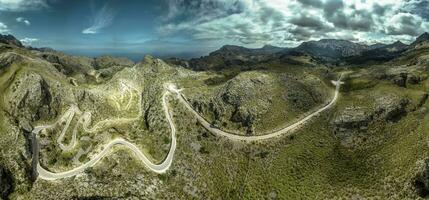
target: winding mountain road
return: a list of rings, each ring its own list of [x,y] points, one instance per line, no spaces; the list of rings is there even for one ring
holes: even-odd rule
[[[235,140],[248,141],[263,140],[279,136],[287,133],[295,129],[323,111],[329,108],[335,103],[338,98],[342,75],[341,73],[339,80],[335,82],[336,88],[333,99],[328,104],[293,124],[284,128],[265,135],[250,136],[238,135],[224,131],[214,127],[197,112],[192,108],[180,91],[174,84],[166,84],[166,90],[162,97],[162,103],[165,114],[171,130],[171,142],[169,152],[163,161],[159,164],[152,163],[136,145],[122,138],[116,138],[105,145],[102,151],[95,155],[87,162],[78,167],[62,172],[51,172],[41,166],[39,162],[39,149],[38,133],[42,130],[54,127],[60,121],[66,121],[66,126],[61,133],[57,141],[60,145],[60,148],[64,151],[72,149],[76,143],[76,126],[73,132],[72,141],[66,146],[61,143],[75,112],[80,112],[76,106],[72,106],[58,121],[53,124],[35,127],[32,132],[33,138],[33,167],[39,178],[46,180],[55,180],[74,176],[83,173],[86,169],[91,167],[98,163],[101,159],[107,155],[114,146],[118,145],[122,145],[130,150],[152,171],[156,173],[164,173],[168,170],[172,163],[176,147],[176,129],[168,107],[167,96],[171,94],[176,94],[180,101],[196,116],[198,121],[210,132]],[[133,121],[141,117],[141,110],[136,118],[110,120],[105,120],[95,124],[92,128],[88,128],[91,120],[91,113],[84,113],[78,121],[78,124],[82,123],[84,131],[90,132],[94,132],[108,124],[113,123],[116,121],[125,122]]]
[[[168,104],[166,98],[169,93],[167,90],[163,95],[162,99],[162,103],[165,113],[165,114],[170,126],[172,139],[171,142],[170,149],[167,156],[161,164],[155,164],[150,161],[137,146],[129,142],[122,138],[117,138],[111,141],[104,146],[103,150],[92,158],[87,162],[80,166],[70,170],[63,172],[51,172],[47,170],[41,166],[38,160],[39,150],[38,134],[41,130],[54,127],[56,123],[49,125],[35,127],[33,131],[33,150],[34,154],[33,159],[33,165],[36,164],[36,171],[39,178],[46,180],[53,180],[65,178],[77,175],[83,173],[85,169],[89,168],[93,166],[100,161],[103,157],[107,155],[114,146],[118,145],[122,145],[129,149],[152,171],[159,173],[164,173],[171,166],[176,147],[176,129],[168,108]],[[63,120],[63,118],[68,117],[66,126],[68,127],[70,119],[70,116],[73,116],[72,112],[68,111],[60,120]],[[73,138],[76,138],[75,131],[73,131]],[[96,129],[89,129],[90,131],[94,131]],[[64,136],[63,131],[60,137]],[[76,109],[76,107],[72,106],[72,109]],[[96,124],[94,127],[98,127]]]
[[[196,111],[192,107],[181,92],[181,90],[176,88],[173,84],[168,85],[168,89],[172,92],[176,93],[181,102],[196,116],[201,125],[211,132],[215,134],[223,136],[233,140],[249,141],[264,140],[279,136],[288,133],[302,125],[310,119],[315,116],[327,109],[331,107],[338,99],[340,86],[342,84],[341,80],[343,75],[342,73],[337,81],[332,81],[333,84],[336,85],[335,93],[333,98],[328,104],[312,113],[301,119],[293,124],[290,125],[279,130],[274,131],[270,133],[257,135],[253,136],[239,135],[222,130],[212,126],[207,120]]]

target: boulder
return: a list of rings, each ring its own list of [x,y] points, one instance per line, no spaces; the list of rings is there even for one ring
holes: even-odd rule
[[[425,159],[425,160],[419,163],[420,165],[418,170],[415,176],[413,181],[412,182],[413,187],[414,185],[415,190],[419,196],[425,198],[429,196],[429,159]]]
[[[398,120],[407,113],[406,108],[409,103],[409,100],[405,98],[402,98],[394,96],[383,96],[376,99],[376,104],[375,113],[380,117],[389,121],[396,121]]]
[[[334,133],[337,135],[342,136],[340,137],[345,136],[354,130],[362,130],[366,129],[369,124],[372,120],[373,118],[373,114],[366,111],[363,108],[359,107],[346,107],[340,114],[336,116],[332,122],[334,129]]]

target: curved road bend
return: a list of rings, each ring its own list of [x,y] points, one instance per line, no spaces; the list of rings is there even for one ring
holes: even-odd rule
[[[101,160],[105,156],[106,156],[115,145],[123,145],[127,148],[134,152],[138,159],[139,159],[152,171],[159,173],[163,173],[167,171],[172,163],[176,147],[176,129],[168,108],[167,101],[166,99],[168,94],[167,90],[163,95],[162,99],[162,103],[164,108],[165,114],[170,126],[172,139],[169,151],[167,156],[162,163],[158,164],[153,163],[141,152],[137,146],[121,138],[117,138],[113,140],[104,146],[103,150],[92,158],[87,162],[80,166],[70,170],[62,172],[51,172],[43,168],[40,164],[38,159],[39,153],[39,147],[37,135],[41,130],[48,128],[53,127],[53,125],[40,126],[36,127],[33,131],[33,137],[35,138],[33,141],[33,165],[40,178],[46,180],[53,180],[65,178],[77,175],[84,172],[88,168],[93,166]]]
[[[63,172],[51,172],[45,169],[40,165],[38,157],[39,155],[39,149],[38,134],[41,130],[53,127],[56,124],[35,127],[32,133],[33,135],[33,167],[35,167],[35,171],[41,179],[49,180],[53,180],[65,178],[77,175],[84,172],[88,168],[93,166],[101,160],[105,156],[106,156],[115,145],[122,145],[134,152],[139,159],[152,171],[159,173],[163,173],[167,171],[172,163],[176,147],[176,129],[168,108],[168,104],[166,99],[169,92],[176,93],[179,99],[197,118],[200,123],[208,130],[213,133],[224,136],[230,139],[237,140],[248,141],[263,140],[279,136],[288,132],[298,127],[321,112],[331,107],[335,103],[338,98],[342,74],[341,74],[337,82],[334,96],[330,103],[295,123],[282,129],[266,135],[254,136],[237,135],[232,133],[229,133],[213,127],[198,113],[192,108],[177,88],[172,84],[167,85],[167,90],[162,97],[162,102],[165,114],[171,129],[172,140],[168,154],[162,163],[158,164],[153,163],[141,152],[137,146],[121,138],[117,138],[106,144],[103,150],[86,163],[73,169]],[[98,124],[89,130],[86,126],[90,120],[90,112],[82,122],[84,125],[84,129],[90,131],[94,131],[98,128]],[[66,113],[64,117],[60,118],[61,121],[64,118],[70,117],[71,113]]]
[[[266,134],[253,136],[239,135],[222,130],[212,126],[207,120],[196,111],[192,107],[181,92],[181,90],[176,88],[176,86],[172,84],[168,85],[168,88],[171,92],[176,93],[181,102],[196,116],[198,121],[209,131],[216,134],[226,137],[233,140],[248,141],[252,141],[269,139],[275,137],[285,134],[297,128],[315,116],[327,109],[331,107],[337,100],[339,95],[339,91],[343,74],[341,74],[338,80],[333,82],[336,86],[335,93],[333,98],[328,104],[305,117],[301,119],[293,124],[279,130]]]

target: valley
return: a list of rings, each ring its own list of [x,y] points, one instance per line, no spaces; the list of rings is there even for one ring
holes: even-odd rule
[[[428,59],[429,37],[424,33],[411,44],[395,43],[378,47],[372,47],[341,40],[325,40],[308,42],[294,48],[266,46],[258,50],[228,45],[204,57],[185,60],[176,58],[162,59],[146,56],[139,62],[108,56],[94,58],[68,55],[58,51],[26,47],[13,40],[13,36],[4,36],[0,48],[0,87],[2,100],[0,104],[0,182],[9,199],[71,199],[84,198],[143,199],[342,199],[346,198],[405,199],[425,198],[429,187],[427,176],[428,164],[428,100],[429,82]]]

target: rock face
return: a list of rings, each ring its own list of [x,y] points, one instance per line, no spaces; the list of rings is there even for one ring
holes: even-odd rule
[[[19,126],[26,131],[30,132],[32,129],[30,122],[43,118],[47,118],[56,112],[51,106],[54,100],[50,91],[49,86],[45,80],[38,74],[28,73],[18,79],[20,80],[11,85],[12,91],[7,97],[9,100],[6,105],[8,105],[8,112],[13,116],[19,119]]]
[[[22,56],[18,54],[10,52],[8,52],[0,54],[0,69],[4,68],[5,67],[9,66],[13,63],[18,62],[22,60],[23,60]]]
[[[391,96],[388,95],[375,98],[374,107],[370,108],[366,107],[357,107],[353,106],[347,107],[340,112],[331,122],[333,128],[333,132],[341,141],[344,146],[353,146],[354,141],[359,138],[361,134],[366,132],[370,124],[377,120],[395,122],[399,120],[408,113],[406,109],[409,102],[409,100],[405,98],[402,98],[391,95]]]
[[[0,43],[8,44],[9,45],[13,45],[19,47],[23,47],[22,43],[18,40],[12,35],[4,35],[0,34]]]
[[[383,73],[376,75],[377,80],[378,79],[385,80],[389,80],[396,85],[400,87],[405,87],[409,84],[413,85],[418,84],[422,81],[423,81],[428,78],[426,77],[416,73],[400,70],[396,71],[391,71],[384,73]]]
[[[418,37],[417,38],[410,46],[415,48],[417,46],[421,44],[429,41],[429,33],[426,32],[424,33]]]
[[[406,114],[406,107],[409,103],[409,100],[404,98],[400,98],[392,96],[384,96],[376,99],[376,103],[375,114],[380,118],[387,119],[385,120],[392,121],[396,121]]]
[[[231,105],[233,108],[233,112],[231,116],[231,121],[235,122],[239,122],[247,127],[252,128],[253,122],[257,115],[264,113],[267,111],[271,101],[270,98],[270,85],[272,81],[267,75],[263,75],[250,73],[244,73],[244,75],[240,75],[228,81],[225,86],[219,94],[219,96],[225,104]]]
[[[132,67],[135,63],[127,58],[122,57],[104,56],[93,58],[82,56],[71,56],[63,54],[59,52],[41,51],[42,52],[37,52],[40,57],[51,63],[56,67],[58,71],[68,76],[73,76],[80,82],[84,82],[85,78],[90,78],[87,80],[94,80],[99,83],[99,77],[107,79],[112,77],[116,73],[120,71],[126,67]]]
[[[9,171],[1,166],[0,167],[0,199],[8,199],[9,194],[12,192],[13,188],[13,180]]]
[[[80,56],[70,56],[59,53],[43,52],[39,54],[39,56],[51,63],[53,63],[56,68],[61,72],[66,75],[70,75],[78,73],[89,74],[94,70],[92,66],[93,59],[88,57]]]
[[[364,50],[368,49],[368,46],[355,43],[345,40],[325,39],[321,39],[323,40],[305,42],[296,48],[295,47],[295,51],[305,52],[317,57],[340,58],[360,55]]]
[[[211,116],[211,123],[215,126],[228,126],[230,122],[234,122],[232,126],[243,128],[242,132],[246,132],[246,134],[253,134],[255,126],[256,120],[260,120],[260,116],[264,115],[272,106],[272,97],[275,91],[273,85],[277,81],[272,75],[254,71],[252,72],[243,72],[233,78],[218,86],[214,90],[210,90],[210,97],[208,99],[206,95],[196,98],[190,102],[194,109],[200,113]]]
[[[354,129],[361,130],[366,129],[368,125],[371,121],[373,117],[374,116],[370,113],[366,112],[363,108],[359,107],[348,107],[342,111],[341,114],[336,117],[333,122],[334,126],[334,132],[337,133],[341,133],[345,131],[346,130],[350,130]]]

